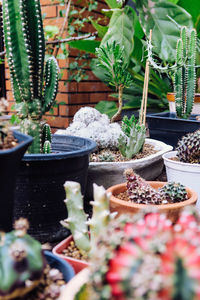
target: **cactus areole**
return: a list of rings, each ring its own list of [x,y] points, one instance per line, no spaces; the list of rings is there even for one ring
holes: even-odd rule
[[[3,21],[4,37],[6,50],[6,54],[9,66],[13,93],[16,104],[16,108],[17,114],[20,120],[20,125],[21,131],[34,137],[34,141],[29,150],[30,153],[42,153],[43,143],[42,131],[43,127],[42,117],[52,106],[55,102],[58,84],[58,65],[55,57],[50,57],[44,64],[45,56],[45,43],[40,4],[40,0],[3,0]]]

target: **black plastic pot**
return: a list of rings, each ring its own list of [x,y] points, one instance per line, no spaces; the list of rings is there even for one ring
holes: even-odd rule
[[[32,141],[32,137],[28,136],[16,131],[13,131],[14,137],[18,140],[19,144],[15,147],[11,149],[5,150],[0,150],[0,230],[7,231],[5,232],[12,230],[13,224],[14,197],[14,193],[16,180],[16,176],[19,168],[20,162],[25,152]]]
[[[199,129],[200,127],[200,121],[196,120],[196,115],[191,116],[191,118],[187,120],[181,119],[176,117],[175,113],[163,112],[162,113],[148,114],[146,118],[147,120],[149,130],[150,138],[159,140],[173,146],[174,147],[176,147],[178,140],[183,136],[188,133],[193,132]]]
[[[52,154],[26,154],[21,162],[19,174],[17,180],[15,198],[15,211],[14,213],[15,219],[21,217],[25,217],[29,220],[30,226],[29,233],[41,242],[54,242],[59,241],[68,235],[68,231],[60,225],[60,220],[67,218],[67,211],[63,200],[65,199],[65,193],[63,185],[66,180],[78,181],[81,184],[82,194],[84,194],[86,185],[89,160],[89,153],[95,149],[96,145],[92,140],[82,138],[73,136],[59,135],[54,135],[52,145]]]

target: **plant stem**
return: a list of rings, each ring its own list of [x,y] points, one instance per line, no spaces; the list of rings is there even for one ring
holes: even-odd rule
[[[121,83],[118,88],[118,104],[119,104],[117,113],[111,118],[111,122],[113,122],[120,116],[122,109],[122,104],[123,106],[122,99],[123,91],[124,87]]]

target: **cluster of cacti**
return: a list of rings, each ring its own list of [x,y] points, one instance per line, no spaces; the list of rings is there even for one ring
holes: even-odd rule
[[[146,133],[146,128],[144,125],[140,125],[138,121],[135,118],[133,114],[132,116],[129,120],[127,116],[124,116],[123,120],[122,121],[122,132],[123,130],[124,134],[119,136],[119,143],[118,147],[122,155],[127,158],[130,159],[134,157],[134,155],[141,151],[145,141]]]
[[[189,30],[185,26],[181,28],[181,32],[180,37],[177,42],[176,53],[176,61],[174,65],[169,67],[168,65],[164,67],[159,65],[154,61],[152,51],[152,46],[150,42],[148,44],[148,59],[153,68],[157,69],[161,72],[174,72],[174,77],[173,75],[174,83],[175,102],[176,108],[176,113],[178,117],[188,119],[192,111],[194,101],[196,84],[196,69],[200,67],[196,63],[197,36],[196,29]]]
[[[10,72],[13,93],[17,105],[15,105],[20,122],[21,131],[34,137],[34,141],[29,148],[29,153],[41,153],[44,145],[45,151],[49,151],[49,146],[42,144],[43,139],[42,134],[43,122],[41,122],[43,116],[52,106],[55,102],[57,92],[58,80],[58,66],[55,58],[51,57],[46,61],[45,72],[44,70],[45,48],[45,42],[40,4],[40,0],[5,0],[3,3],[3,20],[4,36],[6,51]],[[43,88],[44,79],[45,77],[45,85]]]
[[[186,209],[182,211],[176,224],[173,227],[171,222],[165,215],[153,212],[141,213],[134,217],[123,216],[111,222],[106,232],[99,236],[98,243],[98,250],[92,255],[90,268],[91,272],[90,276],[90,280],[86,287],[90,297],[86,298],[83,297],[85,288],[83,288],[76,299],[80,299],[85,300],[90,298],[96,300],[105,299],[132,300],[155,300],[178,299],[197,300],[200,296],[200,289],[199,291],[200,279],[199,273],[200,265],[200,254],[199,249],[200,245],[199,216],[191,210]]]
[[[41,244],[26,233],[28,228],[28,223],[26,219],[22,218],[16,221],[14,227],[16,229],[11,232],[7,233],[1,232],[0,235],[0,299],[11,299],[21,297],[36,287],[40,282],[46,264],[43,255],[42,251]]]
[[[176,148],[177,152],[177,156],[180,160],[180,161],[188,163],[200,163],[200,130],[195,131],[184,136],[179,140]]]
[[[125,176],[127,181],[127,190],[130,201],[140,204],[157,204],[155,205],[174,203],[187,200],[188,199],[187,194],[186,188],[182,184],[173,182],[168,183],[158,190],[152,188],[150,184],[143,179],[143,178],[136,174],[134,172],[132,169],[126,169],[124,173]]]
[[[64,200],[68,213],[68,218],[60,222],[62,225],[70,230],[71,232],[76,246],[84,256],[88,255],[94,252],[96,248],[96,240],[101,231],[105,229],[114,216],[114,214],[111,214],[109,210],[109,202],[110,194],[108,194],[102,186],[93,185],[94,195],[94,201],[90,203],[93,205],[93,215],[91,219],[87,220],[88,215],[84,212],[83,205],[83,197],[81,193],[81,188],[79,183],[71,181],[67,181],[64,185],[66,193],[66,200]],[[88,233],[90,231],[90,239]]]
[[[113,159],[115,159],[113,154],[112,152],[108,150],[104,150],[99,156],[99,160],[102,162],[111,162],[115,160]]]
[[[73,121],[70,125],[65,132],[67,134],[74,135],[86,138],[90,138],[96,142],[99,149],[106,149],[104,148],[117,149],[118,147],[118,140],[119,136],[123,133],[119,124],[115,123],[111,123],[107,115],[101,113],[94,108],[90,107],[84,107],[79,110],[74,116]],[[63,131],[57,132],[63,134]]]

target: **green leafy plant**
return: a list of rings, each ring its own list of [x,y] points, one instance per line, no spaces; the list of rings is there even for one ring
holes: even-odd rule
[[[3,25],[6,51],[10,72],[13,93],[16,103],[16,108],[18,116],[20,120],[20,125],[21,131],[34,137],[34,141],[29,148],[29,153],[38,153],[42,152],[42,130],[44,123],[42,120],[43,115],[49,110],[55,102],[57,92],[58,80],[58,66],[55,58],[51,57],[46,61],[45,70],[44,69],[45,44],[40,4],[39,0],[22,1],[18,0],[5,0],[3,3]],[[45,86],[44,83],[44,76],[45,78]]]
[[[138,153],[143,147],[145,141],[146,133],[146,127],[142,124],[140,124],[133,114],[132,116],[129,120],[127,116],[125,116],[122,120],[122,130],[124,134],[119,137],[119,144],[118,146],[120,151],[122,155],[128,159],[130,159],[134,157],[134,155]]]
[[[96,51],[98,62],[97,66],[104,70],[105,72],[106,81],[118,91],[118,105],[119,105],[117,113],[112,117],[111,121],[114,122],[120,115],[122,108],[123,103],[122,102],[123,89],[126,87],[130,86],[132,82],[132,78],[128,71],[127,72],[128,64],[124,57],[124,48],[119,44],[114,41],[114,42],[103,45],[99,48]]]

